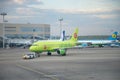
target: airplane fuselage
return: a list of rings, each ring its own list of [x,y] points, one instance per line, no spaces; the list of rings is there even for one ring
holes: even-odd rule
[[[109,44],[113,42],[113,40],[78,40],[78,42],[82,43],[86,43],[97,44]]]
[[[65,49],[63,48],[68,48],[72,47],[76,45],[75,42],[71,41],[39,41],[35,43],[30,47],[30,51],[35,52],[42,52],[51,51],[49,52],[55,51],[60,48],[63,49],[61,48]]]

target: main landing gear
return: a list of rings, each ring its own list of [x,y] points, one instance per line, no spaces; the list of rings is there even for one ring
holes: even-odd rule
[[[47,55],[50,56],[51,56],[51,52],[48,52]]]

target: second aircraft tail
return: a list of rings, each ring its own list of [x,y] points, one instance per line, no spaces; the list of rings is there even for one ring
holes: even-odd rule
[[[109,40],[117,40],[117,36],[118,32],[114,32],[109,38]]]

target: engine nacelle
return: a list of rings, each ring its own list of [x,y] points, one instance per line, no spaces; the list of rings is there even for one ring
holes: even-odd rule
[[[61,49],[57,50],[57,53],[63,56],[67,55],[66,54],[66,50],[64,49]]]

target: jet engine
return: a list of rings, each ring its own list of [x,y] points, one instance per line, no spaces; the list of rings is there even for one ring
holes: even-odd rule
[[[66,54],[66,50],[64,49],[61,49],[57,50],[57,53],[63,56],[67,55]]]

